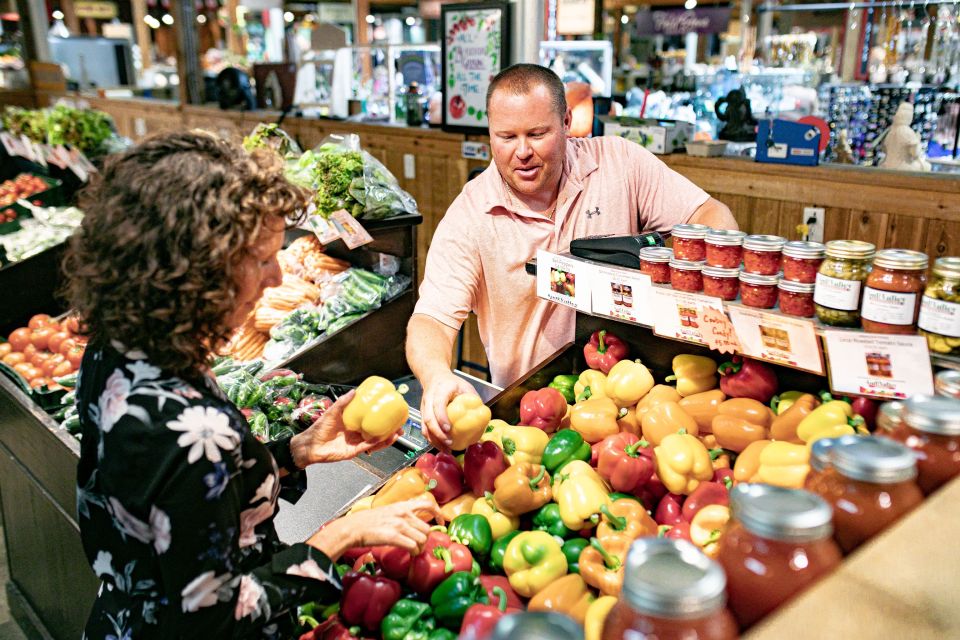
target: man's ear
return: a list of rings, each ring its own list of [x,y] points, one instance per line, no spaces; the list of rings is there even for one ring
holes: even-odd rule
[[[568,107],[563,118],[563,132],[569,136],[570,132],[570,128],[572,123],[572,113],[570,108]]]

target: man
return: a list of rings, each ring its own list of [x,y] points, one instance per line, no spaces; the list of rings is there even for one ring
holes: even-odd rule
[[[475,311],[495,385],[506,386],[574,338],[575,310],[536,298],[534,279],[525,272],[525,263],[541,249],[557,253],[567,252],[572,239],[588,236],[637,234],[643,230],[670,230],[676,223],[701,223],[717,228],[738,228],[728,208],[672,170],[640,146],[620,138],[568,139],[570,118],[561,81],[552,71],[536,65],[518,64],[499,73],[490,84],[486,98],[493,164],[463,189],[438,226],[429,249],[419,300],[409,324],[406,352],[409,365],[425,389],[421,409],[426,437],[441,449],[449,446],[446,404],[459,393],[476,393],[469,383],[451,373],[450,356],[456,336],[469,311]]]

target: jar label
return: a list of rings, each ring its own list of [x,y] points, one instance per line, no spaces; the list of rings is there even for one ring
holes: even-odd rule
[[[960,337],[960,303],[955,303],[923,296],[922,300],[918,326],[928,332],[954,338]]]
[[[862,318],[872,321],[886,324],[908,326],[913,324],[915,316],[917,297],[917,293],[903,293],[886,291],[870,287],[866,287],[864,291],[864,299],[861,314]]]
[[[859,307],[862,282],[858,280],[848,280],[836,278],[818,273],[816,279],[814,298],[815,303],[831,309],[854,311]]]

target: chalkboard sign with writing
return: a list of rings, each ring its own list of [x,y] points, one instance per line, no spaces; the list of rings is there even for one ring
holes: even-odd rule
[[[443,76],[443,130],[472,133],[485,132],[488,125],[485,100],[488,86],[493,77],[509,64],[509,4],[502,2],[478,3],[441,5]]]

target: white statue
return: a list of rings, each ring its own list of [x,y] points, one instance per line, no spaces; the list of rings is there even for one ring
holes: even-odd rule
[[[892,124],[881,136],[878,142],[885,155],[879,166],[888,169],[911,171],[930,171],[930,163],[926,160],[922,142],[919,135],[911,128],[914,112],[913,103],[903,102],[899,105]]]

